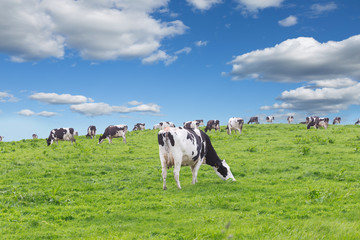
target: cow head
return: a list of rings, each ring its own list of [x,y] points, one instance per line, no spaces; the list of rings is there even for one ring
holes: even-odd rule
[[[231,180],[236,181],[231,171],[229,166],[226,162],[225,159],[220,161],[222,162],[220,163],[222,164],[213,166],[213,170],[214,169],[216,174],[222,179],[224,180],[233,179]]]
[[[102,134],[99,138],[98,144],[101,144],[104,140],[106,137],[103,135]]]
[[[52,139],[48,138],[46,138],[47,143],[47,147],[48,146],[52,144]]]

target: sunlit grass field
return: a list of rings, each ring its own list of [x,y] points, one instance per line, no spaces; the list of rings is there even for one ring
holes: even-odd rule
[[[286,124],[265,124],[249,125],[245,124],[241,135],[227,135],[225,131],[208,133],[219,156],[227,161],[237,181],[222,181],[209,165],[204,165],[199,169],[198,184],[192,185],[190,168],[182,167],[180,174],[182,189],[178,190],[171,170],[168,174],[166,191],[162,190],[161,168],[158,153],[157,130],[128,132],[126,145],[119,139],[114,139],[111,146],[106,140],[99,146],[96,139],[87,139],[83,136],[77,137],[77,143],[61,142],[47,147],[45,139],[0,143],[0,239],[360,239],[360,127],[347,125],[330,126],[327,130],[306,129],[306,125]]]

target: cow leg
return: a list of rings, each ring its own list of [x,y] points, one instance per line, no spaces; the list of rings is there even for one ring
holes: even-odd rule
[[[123,138],[123,142],[126,143],[126,135],[124,133]]]
[[[112,142],[112,138],[108,137],[109,144],[113,143]]]
[[[181,189],[179,178],[179,176],[181,165],[181,160],[180,162],[175,159],[174,164],[174,178],[177,184],[178,189]]]
[[[167,189],[166,185],[167,169],[167,165],[165,157],[164,158],[163,154],[160,153],[160,159],[162,167],[162,171],[163,183],[163,190],[166,190]]]
[[[194,183],[198,182],[197,177],[198,171],[203,161],[204,160],[199,159],[199,160],[195,165],[191,166],[192,174],[192,184],[196,184]]]

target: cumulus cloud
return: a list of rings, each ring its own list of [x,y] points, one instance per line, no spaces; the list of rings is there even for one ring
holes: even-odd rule
[[[28,117],[38,115],[36,116],[48,117],[52,117],[58,115],[57,113],[53,112],[44,111],[37,113],[36,113],[31,110],[27,109],[24,109],[20,111],[19,110],[18,114],[23,116],[27,116]]]
[[[133,107],[119,106],[110,106],[109,104],[103,103],[82,103],[84,104],[72,105],[71,104],[70,109],[75,112],[88,116],[94,116],[109,115],[113,113],[121,113],[142,112],[147,112],[156,113],[160,112],[160,108],[161,107],[156,104],[151,103],[147,104],[141,104],[137,106]]]
[[[186,1],[196,9],[203,10],[209,10],[213,5],[217,4],[222,3],[222,0],[188,0]]]
[[[80,95],[63,94],[51,93],[36,93],[28,97],[31,99],[43,102],[49,104],[79,104],[89,102],[93,102],[93,100],[84,96]]]
[[[36,60],[51,57],[62,59],[65,54],[65,49],[76,50],[82,58],[96,60],[109,60],[135,58],[144,58],[159,50],[163,39],[184,33],[187,28],[181,21],[162,21],[155,18],[153,13],[167,7],[168,0],[145,0],[129,1],[109,0],[105,1],[85,0],[74,1],[70,0],[60,0],[56,1],[46,0],[1,0],[0,5],[0,52],[10,55],[12,61],[18,62]]]
[[[0,102],[4,103],[7,102],[16,102],[19,100],[11,94],[10,94],[6,92],[0,92]]]
[[[282,3],[285,0],[234,0],[238,3],[238,7],[243,10],[243,14],[249,14],[249,13],[255,16],[258,12],[260,10],[271,7],[280,7]]]
[[[28,109],[24,109],[20,111],[19,110],[18,114],[24,116],[31,116],[35,115],[35,112],[32,111]]]
[[[169,55],[165,52],[161,50],[160,50],[155,53],[143,59],[142,58],[142,63],[145,64],[151,64],[156,63],[160,61],[163,61],[165,65],[169,65],[174,62],[178,58],[177,56],[173,56]]]
[[[282,20],[278,21],[279,25],[283,26],[284,27],[288,27],[293,26],[297,24],[297,17],[295,16],[290,15],[290,16]]]
[[[306,37],[302,37],[287,40],[273,47],[254,51],[238,56],[230,62],[232,69],[230,73],[234,80],[250,79],[255,79],[263,81],[286,82],[297,82],[327,79],[334,79],[348,77],[358,79],[360,78],[360,35],[356,35],[339,42],[331,41],[325,43],[321,43],[312,38]]]

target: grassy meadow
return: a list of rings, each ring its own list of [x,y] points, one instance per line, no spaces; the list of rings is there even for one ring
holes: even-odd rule
[[[245,124],[242,135],[228,135],[225,131],[208,133],[219,156],[227,161],[237,181],[222,181],[209,165],[204,165],[199,169],[198,184],[192,185],[190,167],[182,167],[180,172],[181,190],[177,189],[171,169],[168,173],[167,190],[162,190],[161,166],[158,154],[157,130],[147,130],[127,133],[127,145],[120,139],[114,139],[111,145],[106,140],[99,146],[96,139],[87,139],[83,136],[77,137],[77,143],[73,145],[69,142],[59,142],[48,147],[44,139],[0,143],[0,239],[360,239],[360,126],[332,125],[326,130],[306,129],[305,125],[289,124],[265,124],[249,125]]]

